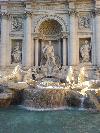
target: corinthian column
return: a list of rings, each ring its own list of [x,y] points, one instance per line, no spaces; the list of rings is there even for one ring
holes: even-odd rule
[[[2,67],[6,67],[7,63],[6,65],[7,58],[7,54],[6,56],[7,52],[7,46],[8,32],[8,15],[4,13],[2,13],[1,26],[1,38],[0,51],[0,66]]]
[[[100,9],[99,9],[95,11],[95,49],[96,61],[96,65],[99,66],[100,66]]]
[[[78,52],[80,51],[77,51],[76,42],[76,34],[77,36],[76,27],[76,15],[75,4],[76,0],[68,0],[69,2],[69,10],[70,8],[69,12],[70,26],[70,34],[69,38],[68,53],[68,65],[77,65],[77,52]]]
[[[39,50],[39,39],[37,38],[35,38],[35,66],[38,66],[39,60],[39,52],[38,54]]]
[[[32,64],[32,57],[31,59],[32,55],[32,22],[31,13],[30,12],[26,12],[25,15],[25,20],[23,21],[25,21],[24,25],[25,23],[24,28],[24,43],[23,46],[24,44],[23,48],[22,61],[23,66],[28,67],[30,67]]]
[[[77,53],[76,40],[76,33],[77,35],[76,28],[76,19],[75,14],[76,14],[75,10],[71,10],[69,13],[70,17],[70,33],[69,40],[68,53],[68,64],[71,65],[77,65]]]
[[[67,64],[67,34],[65,33],[63,33],[63,66],[66,66]]]

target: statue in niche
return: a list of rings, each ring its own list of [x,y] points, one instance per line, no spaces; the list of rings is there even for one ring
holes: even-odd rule
[[[86,39],[84,44],[82,44],[82,46],[80,48],[80,53],[82,61],[83,62],[89,62],[91,57],[90,55],[91,51],[91,47],[89,41],[87,40]]]
[[[54,52],[54,48],[52,44],[50,43],[47,45],[45,45],[42,47],[43,57],[46,61],[47,62],[43,65],[45,65],[47,69],[47,76],[50,76],[48,77],[52,76],[52,75],[54,68],[56,65]],[[43,59],[42,60],[43,62]]]
[[[12,59],[12,63],[21,63],[22,57],[22,52],[20,47],[20,43],[18,42],[17,42],[13,50],[12,51],[11,55]]]
[[[55,59],[54,52],[54,48],[52,44],[48,44],[50,45],[45,45],[42,49],[43,54],[47,61],[46,64],[49,62],[50,64],[49,60],[50,61],[55,65]]]
[[[90,28],[90,20],[89,16],[80,16],[79,21],[79,28],[81,29],[86,28]]]
[[[12,24],[12,29],[16,31],[18,31],[22,30],[23,26],[23,22],[22,17],[13,17]]]

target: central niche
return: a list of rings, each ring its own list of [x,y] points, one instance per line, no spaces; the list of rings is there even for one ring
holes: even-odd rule
[[[41,62],[41,60],[43,56],[42,57],[43,53],[43,47],[49,47],[48,44],[49,46],[49,42],[51,42],[51,44],[54,50],[54,55],[56,59],[56,61],[58,57],[60,61],[58,62],[63,62],[61,61],[62,59],[62,51],[61,47],[62,43],[61,45],[62,40],[61,42],[62,38],[62,25],[57,21],[53,19],[49,19],[47,20],[46,20],[43,22],[41,24],[38,31],[39,33],[40,42],[39,55],[39,62]]]

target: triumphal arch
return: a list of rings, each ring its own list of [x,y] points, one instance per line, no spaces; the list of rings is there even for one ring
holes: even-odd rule
[[[13,68],[19,64],[24,68],[35,67],[40,67],[41,65],[45,65],[45,60],[51,56],[54,63],[56,61],[61,67],[65,67],[72,66],[77,68],[80,66],[85,66],[88,70],[95,71],[95,75],[99,77],[100,59],[100,0],[0,0],[0,34],[1,32],[0,41],[0,65],[1,71],[5,71]],[[48,49],[51,49],[48,54],[46,53]]]

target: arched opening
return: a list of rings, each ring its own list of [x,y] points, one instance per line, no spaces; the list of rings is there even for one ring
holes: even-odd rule
[[[61,66],[62,65],[64,64],[64,61],[65,60],[67,60],[67,52],[64,52],[63,51],[63,28],[61,24],[56,20],[52,19],[48,19],[46,20],[45,20],[41,23],[40,24],[38,28],[38,35],[39,41],[38,39],[39,44],[38,49],[38,61],[39,65],[41,65],[41,61],[43,56],[43,47],[48,46],[50,43],[53,47],[54,51],[54,55],[57,59]],[[67,37],[66,39],[66,51],[67,51]],[[65,61],[65,65],[67,65],[67,63],[66,63],[67,61]],[[64,56],[64,60],[63,59],[63,54]],[[37,47],[36,45],[35,47]],[[65,58],[66,56],[66,59]]]
[[[39,28],[40,39],[41,38],[43,40],[57,40],[61,37],[62,27],[57,21],[52,19],[53,20],[46,20],[43,22],[42,23]]]

